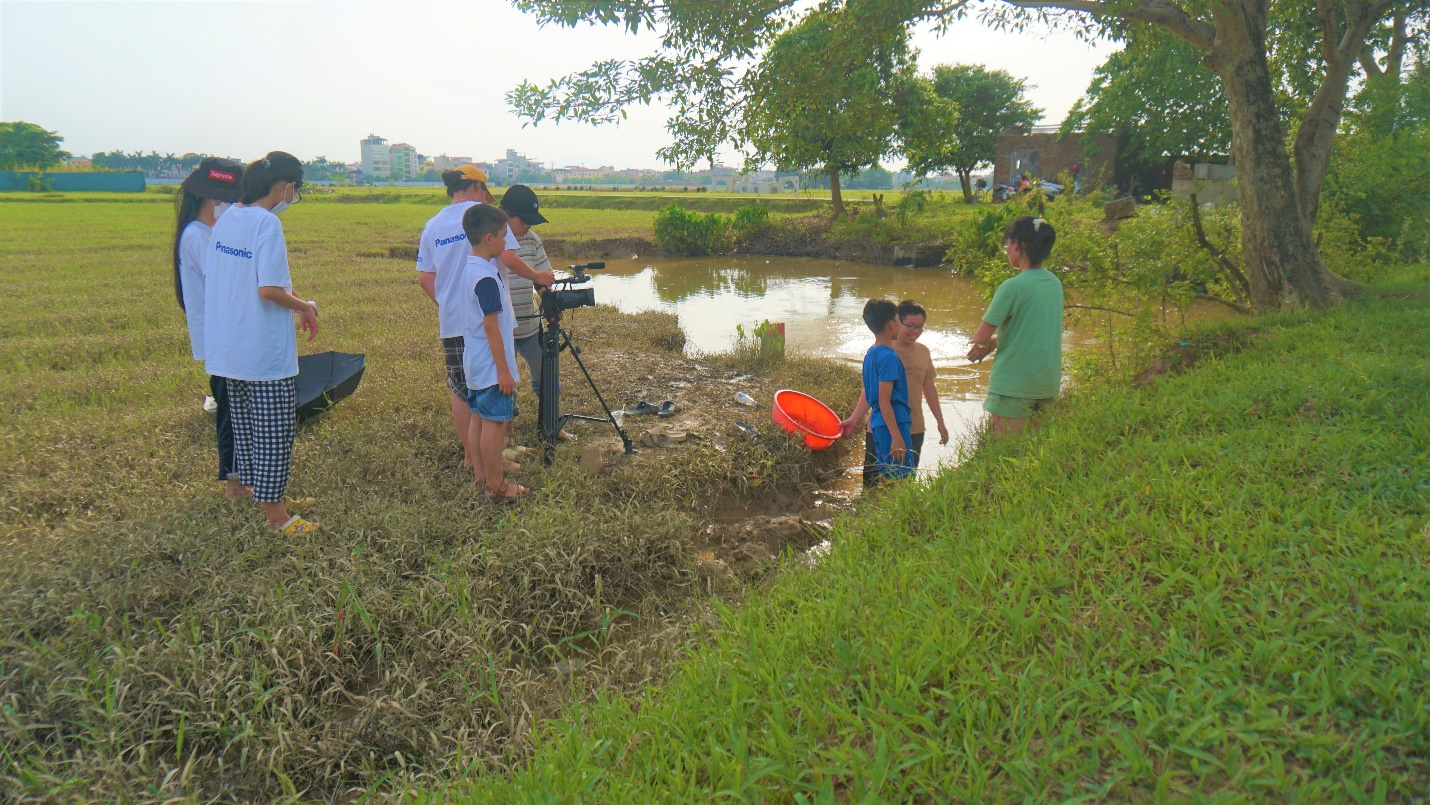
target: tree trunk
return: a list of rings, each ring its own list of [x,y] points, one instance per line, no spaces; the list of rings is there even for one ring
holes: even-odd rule
[[[1293,146],[1293,156],[1298,199],[1308,226],[1313,228],[1317,218],[1320,198],[1331,158],[1332,146],[1344,109],[1351,71],[1372,23],[1369,11],[1363,4],[1349,7],[1343,37],[1339,33],[1340,27],[1328,7],[1321,7],[1323,34],[1322,53],[1324,77],[1304,115]]]
[[[974,203],[974,198],[970,183],[971,177],[971,170],[955,169],[959,178],[965,203]]]
[[[837,169],[829,169],[832,207],[833,214],[836,218],[844,216],[845,211],[842,200],[839,177],[839,173]]]
[[[1296,182],[1285,150],[1286,134],[1282,124],[1265,55],[1265,6],[1254,0],[1228,0],[1229,12],[1216,15],[1217,42],[1206,58],[1207,65],[1220,76],[1228,99],[1241,208],[1243,252],[1247,267],[1251,305],[1260,312],[1305,306],[1322,308],[1340,301],[1344,281],[1328,272],[1314,243],[1311,228],[1298,200]]]

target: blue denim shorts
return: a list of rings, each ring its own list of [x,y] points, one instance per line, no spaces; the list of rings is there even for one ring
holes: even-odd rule
[[[495,422],[511,422],[515,417],[515,395],[506,395],[501,393],[499,386],[495,384],[478,390],[468,389],[467,398],[471,413],[477,415],[483,420]]]

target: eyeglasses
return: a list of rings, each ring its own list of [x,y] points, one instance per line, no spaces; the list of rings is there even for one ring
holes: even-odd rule
[[[923,331],[925,327],[925,324],[912,325],[905,322],[901,320],[901,324],[906,328],[913,331]]]

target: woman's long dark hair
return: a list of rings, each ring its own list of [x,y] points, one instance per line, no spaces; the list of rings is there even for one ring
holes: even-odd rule
[[[274,151],[269,153],[262,159],[256,160],[247,166],[240,181],[241,204],[250,205],[267,196],[275,182],[293,182],[301,185],[304,174],[302,164],[297,158],[286,152]]]
[[[196,219],[206,199],[186,190],[181,189],[176,197],[177,223],[173,244],[174,287],[176,298],[181,309],[186,311],[183,295],[180,265],[181,261],[181,246],[183,234],[189,223]]]

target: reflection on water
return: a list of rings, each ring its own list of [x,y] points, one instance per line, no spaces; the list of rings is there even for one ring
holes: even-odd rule
[[[725,257],[608,261],[606,270],[592,274],[597,300],[628,312],[658,309],[674,312],[687,336],[687,349],[692,352],[726,351],[735,344],[737,324],[749,331],[762,320],[785,323],[787,352],[840,359],[857,366],[873,339],[860,317],[865,301],[872,297],[915,300],[928,311],[926,327],[920,341],[929,348],[938,371],[937,385],[943,414],[951,436],[950,445],[939,447],[934,419],[925,412],[929,436],[921,466],[927,468],[957,459],[957,446],[968,443],[984,415],[980,405],[986,393],[991,360],[972,366],[964,358],[988,301],[970,280],[956,277],[946,270],[901,268],[850,262],[801,258]],[[1064,349],[1091,342],[1091,337],[1068,329],[1064,334]]]

